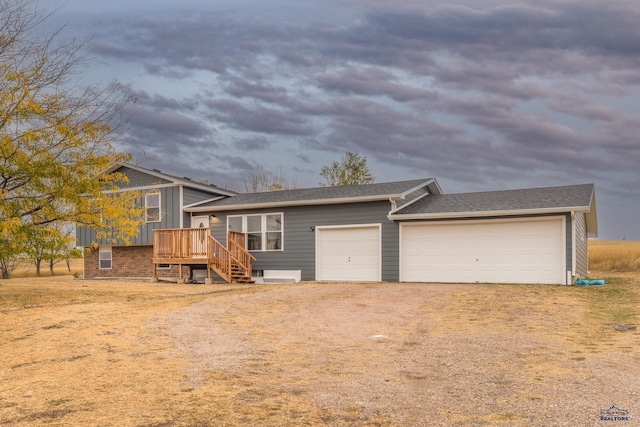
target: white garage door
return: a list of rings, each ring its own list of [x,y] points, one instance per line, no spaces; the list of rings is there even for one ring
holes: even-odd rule
[[[563,216],[549,219],[463,221],[440,223],[401,224],[401,280],[413,282],[510,283],[529,283],[562,284],[566,282],[565,237],[565,224]]]
[[[316,227],[316,279],[330,281],[381,281],[381,231],[380,224],[362,226]]]

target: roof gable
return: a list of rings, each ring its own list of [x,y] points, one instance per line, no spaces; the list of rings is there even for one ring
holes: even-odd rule
[[[421,198],[410,204],[400,208],[390,214],[390,219],[424,219],[447,218],[476,217],[482,216],[535,214],[567,212],[587,212],[587,226],[590,236],[597,236],[597,223],[595,205],[595,193],[593,184],[576,185],[481,192],[432,195]]]
[[[121,186],[131,188],[145,186],[155,186],[171,184],[176,185],[181,185],[185,187],[191,188],[217,195],[230,196],[238,194],[232,191],[220,188],[212,184],[201,183],[194,181],[189,178],[185,177],[180,178],[176,176],[164,173],[156,169],[148,169],[135,165],[123,163],[119,163],[114,165],[103,173],[107,174],[119,171],[131,178],[131,183]]]

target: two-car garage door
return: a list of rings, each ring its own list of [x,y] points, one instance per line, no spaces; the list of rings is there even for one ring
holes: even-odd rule
[[[400,279],[407,282],[522,283],[562,284],[566,282],[565,253],[565,221],[561,216],[539,219],[427,222],[401,224]]]

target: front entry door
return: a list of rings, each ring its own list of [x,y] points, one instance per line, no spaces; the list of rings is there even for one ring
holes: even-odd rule
[[[209,216],[193,216],[191,219],[191,228],[206,228],[206,230],[200,230],[192,232],[192,256],[195,258],[206,258],[207,250],[206,252],[207,237],[210,233],[209,228]]]

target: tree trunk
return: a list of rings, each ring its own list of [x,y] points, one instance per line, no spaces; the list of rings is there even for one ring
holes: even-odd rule
[[[39,277],[41,276],[41,269],[40,271],[41,261],[43,261],[39,258],[36,258],[34,261],[36,269],[36,276]]]
[[[55,260],[51,259],[49,261],[49,267],[51,276],[55,275],[54,274],[54,261]]]

